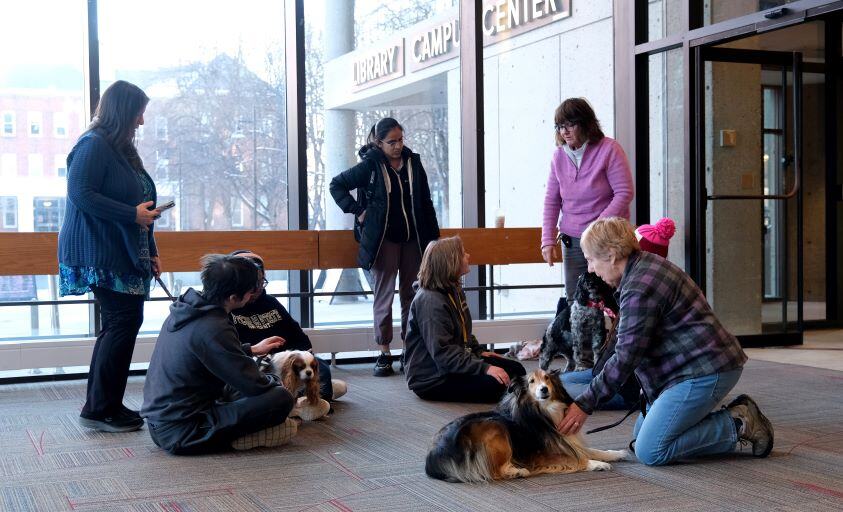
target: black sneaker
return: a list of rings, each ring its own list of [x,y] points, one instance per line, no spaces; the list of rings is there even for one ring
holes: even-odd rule
[[[774,440],[774,434],[772,425],[768,418],[762,414],[755,401],[746,394],[742,394],[725,407],[735,419],[740,420],[742,425],[738,433],[739,441],[742,446],[748,443],[752,444],[752,454],[757,457],[767,457],[773,448]]]
[[[140,429],[144,425],[144,420],[140,418],[131,417],[122,413],[122,412],[99,419],[87,418],[80,415],[79,420],[79,424],[84,427],[100,431],[114,433],[135,431]]]
[[[126,417],[141,419],[141,417],[138,411],[129,408],[122,404],[121,403],[120,409],[117,414]]]
[[[394,371],[392,365],[392,358],[390,354],[385,353],[381,353],[377,358],[373,373],[374,376],[381,377],[390,376],[394,374]]]

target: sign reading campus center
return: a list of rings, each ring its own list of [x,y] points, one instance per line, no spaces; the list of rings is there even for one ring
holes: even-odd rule
[[[482,13],[485,46],[499,41],[502,37],[494,38],[505,34],[509,37],[525,31],[534,29],[547,23],[570,16],[570,0],[485,0]]]
[[[460,36],[458,12],[454,9],[431,20],[416,25],[404,33],[404,37],[384,43],[379,43],[373,48],[357,52],[353,66],[354,90],[358,91],[404,75],[404,53],[407,52],[406,73],[411,73],[457,57],[459,53]],[[559,20],[571,16],[571,0],[483,0],[482,25],[484,46],[488,46]]]

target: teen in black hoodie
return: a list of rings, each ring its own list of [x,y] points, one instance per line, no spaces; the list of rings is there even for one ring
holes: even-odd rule
[[[257,266],[247,259],[221,255],[208,255],[203,259],[202,294],[190,288],[170,306],[170,312],[158,337],[151,359],[144,387],[144,401],[141,414],[147,421],[152,439],[159,447],[174,454],[197,454],[213,452],[233,447],[240,449],[258,446],[276,446],[288,440],[295,432],[296,424],[286,419],[294,404],[293,396],[273,377],[261,372],[251,356],[265,354],[279,347],[282,342],[279,338],[270,338],[254,345],[242,345],[229,318],[229,311],[244,304],[257,292],[259,273]],[[233,402],[223,403],[219,402],[227,385],[237,391],[244,397]]]
[[[256,344],[267,338],[275,336],[283,338],[285,341],[282,346],[272,352],[299,350],[312,350],[312,345],[308,336],[280,302],[263,288],[266,284],[263,259],[258,255],[248,250],[237,250],[229,255],[248,258],[256,263],[260,269],[260,289],[253,299],[242,307],[231,312],[231,318],[241,342],[245,345]],[[317,358],[319,369],[320,397],[329,401],[344,395],[347,388],[345,381],[332,380],[330,367],[325,360]]]

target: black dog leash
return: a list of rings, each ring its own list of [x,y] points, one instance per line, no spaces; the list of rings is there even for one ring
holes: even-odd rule
[[[615,427],[619,425],[625,421],[629,416],[636,412],[640,410],[639,405],[635,405],[627,412],[623,418],[616,422],[611,424],[595,428],[586,432],[586,435],[588,435],[610,429]]]
[[[642,390],[639,396],[639,403],[632,407],[625,415],[625,416],[618,421],[609,425],[602,426],[588,431],[585,433],[588,435],[613,428],[621,424],[630,416],[637,411],[641,413],[642,417],[646,417],[647,411],[646,409],[647,401]]]
[[[175,301],[176,299],[170,292],[163,281],[160,277],[161,276],[155,276],[155,279],[170,300]]]

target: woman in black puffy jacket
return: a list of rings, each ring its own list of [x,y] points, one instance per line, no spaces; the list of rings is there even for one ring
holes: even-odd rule
[[[392,339],[392,306],[396,277],[399,277],[399,293],[401,305],[401,338],[406,334],[407,316],[413,296],[412,284],[417,276],[422,254],[427,244],[439,237],[439,228],[432,202],[427,177],[419,155],[404,146],[404,129],[394,118],[383,118],[371,128],[367,142],[358,152],[362,161],[334,178],[330,184],[331,195],[342,210],[355,216],[354,232],[359,244],[358,263],[363,269],[371,270],[374,281],[374,300],[373,311],[376,342],[382,350],[374,369],[374,376],[393,375],[390,347]],[[357,189],[356,201],[350,192]]]

